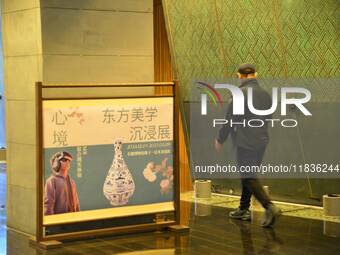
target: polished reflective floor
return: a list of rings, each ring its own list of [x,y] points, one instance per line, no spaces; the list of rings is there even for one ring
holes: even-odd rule
[[[340,254],[340,238],[328,236],[339,232],[339,222],[328,227],[328,235],[324,234],[325,229],[324,222],[316,220],[305,219],[288,216],[282,216],[274,229],[263,229],[259,225],[263,213],[253,213],[253,222],[246,222],[234,220],[230,220],[227,216],[229,210],[221,207],[201,205],[188,202],[182,202],[183,214],[183,223],[187,223],[191,228],[189,233],[183,234],[176,234],[168,232],[156,232],[83,240],[64,243],[62,247],[54,250],[45,251],[34,248],[29,245],[27,236],[5,229],[3,218],[1,218],[1,249],[0,254],[9,254],[13,255],[46,254],[118,254],[204,254],[301,254]],[[4,241],[7,235],[7,249]]]
[[[227,215],[232,209],[228,206],[238,202],[236,198],[219,197],[194,203],[190,197],[184,195],[181,204],[181,212],[182,224],[190,226],[189,233],[176,234],[168,231],[143,233],[67,242],[63,244],[61,248],[46,251],[29,246],[29,236],[21,234],[6,228],[6,210],[5,206],[6,192],[6,174],[4,164],[0,164],[0,254],[21,255],[55,254],[66,255],[80,255],[87,254],[91,255],[134,254],[148,255],[193,254],[213,255],[220,254],[299,254],[303,255],[318,254],[340,254],[340,224],[336,219],[332,218],[328,221],[301,218],[300,214],[298,218],[291,216],[295,208],[282,208],[284,212],[274,229],[263,229],[260,225],[263,214],[260,210],[252,212],[252,223],[229,219]],[[308,214],[308,208],[304,208],[304,215]]]

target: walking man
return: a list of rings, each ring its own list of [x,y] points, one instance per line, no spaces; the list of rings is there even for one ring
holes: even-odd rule
[[[265,152],[266,147],[269,141],[268,128],[266,121],[263,122],[266,124],[261,127],[251,127],[240,125],[233,126],[229,125],[223,125],[219,132],[215,142],[215,148],[218,153],[222,150],[222,145],[227,139],[230,133],[232,137],[233,143],[237,150],[237,163],[239,170],[241,166],[260,166]],[[251,220],[251,215],[249,210],[251,197],[253,194],[265,209],[265,218],[262,224],[263,227],[269,227],[273,226],[277,217],[281,214],[281,210],[273,204],[261,184],[255,173],[240,173],[241,177],[242,193],[240,201],[240,206],[234,211],[230,212],[229,217],[238,219],[247,220]],[[253,105],[256,110],[265,110],[270,108],[272,104],[270,95],[261,87],[256,79],[257,75],[256,70],[254,65],[246,63],[239,67],[237,75],[241,83],[240,88],[243,92],[245,99],[247,103],[247,89],[252,87],[253,95]],[[228,107],[227,113],[225,118],[229,122],[246,123],[251,119],[265,119],[270,116],[259,116],[250,112],[245,102],[244,115],[233,115],[233,106],[231,101]]]

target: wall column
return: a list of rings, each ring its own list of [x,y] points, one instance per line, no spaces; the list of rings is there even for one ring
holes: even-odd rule
[[[2,0],[2,6],[3,32],[6,122],[7,158],[7,221],[8,227],[33,235],[36,230],[36,145],[35,81],[41,81],[45,83],[103,83],[126,82],[153,82],[154,75],[153,38],[153,0],[117,0],[113,1],[87,0],[78,1],[58,0]]]

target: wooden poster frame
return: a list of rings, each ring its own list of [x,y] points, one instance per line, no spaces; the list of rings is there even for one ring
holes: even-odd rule
[[[47,248],[49,241],[52,246],[59,241],[80,238],[104,235],[148,231],[169,228],[177,231],[182,228],[187,229],[185,226],[180,226],[180,188],[179,153],[179,83],[176,80],[175,82],[139,83],[100,84],[44,84],[41,82],[36,82],[36,120],[37,126],[36,130],[37,148],[37,158],[36,181],[37,185],[36,200],[36,235],[32,242],[40,247]],[[43,156],[43,100],[69,100],[108,99],[151,98],[172,97],[173,101],[173,157],[174,170],[173,174],[174,180],[173,184],[174,192],[174,210],[170,211],[174,213],[174,219],[164,221],[142,224],[113,227],[109,227],[100,229],[83,230],[51,235],[44,235],[43,212],[43,199],[44,189],[43,185],[44,181]],[[94,96],[78,97],[68,94],[64,97],[56,97],[45,92],[51,89],[58,90],[63,90],[71,88],[76,91],[79,89],[85,89],[92,88],[96,90],[104,89],[129,88],[129,94],[133,94],[134,89],[143,87],[148,88],[171,88],[172,93],[158,95],[156,94],[144,96],[106,96]],[[155,215],[156,217],[157,212],[154,212],[137,215]],[[69,223],[64,223],[62,225],[76,223],[73,222]],[[94,222],[102,219],[90,220]]]

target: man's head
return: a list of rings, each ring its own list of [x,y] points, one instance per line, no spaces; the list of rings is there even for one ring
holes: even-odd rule
[[[255,66],[249,63],[245,63],[241,65],[240,66],[238,69],[237,75],[239,79],[254,78],[256,78],[257,74]]]
[[[65,151],[55,153],[51,158],[50,161],[51,166],[53,171],[58,173],[59,172],[62,170],[64,172],[69,170],[71,165],[72,157],[73,156],[69,153]]]

